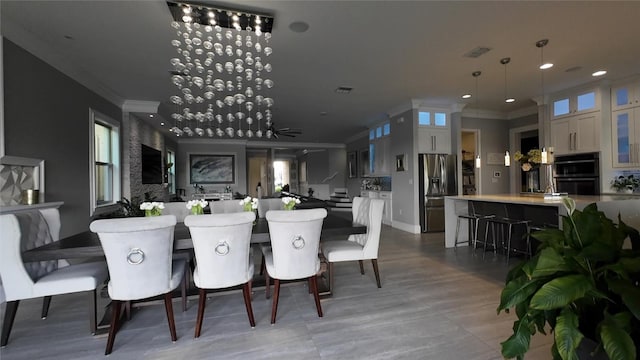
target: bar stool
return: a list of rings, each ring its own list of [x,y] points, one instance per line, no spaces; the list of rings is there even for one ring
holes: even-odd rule
[[[469,214],[458,214],[457,219],[454,246],[454,251],[456,251],[458,244],[462,244],[466,243],[470,245],[472,240],[474,249],[476,248],[478,240],[478,234],[479,222],[482,220],[486,220],[494,217],[494,215],[484,215],[480,214],[476,211],[476,207],[473,201],[468,201]],[[459,241],[459,232],[460,224],[462,220],[466,220],[468,222],[468,226],[472,234],[472,238],[465,241]],[[485,241],[486,243],[486,236]]]
[[[528,257],[532,257],[530,237],[530,221],[524,219],[510,218],[508,212],[507,205],[503,203],[504,216],[496,216],[490,219],[487,219],[487,226],[485,230],[485,247],[487,241],[489,229],[491,228],[493,248],[495,253],[497,249],[497,240],[500,240],[501,246],[505,249],[505,233],[506,235],[506,250],[507,262],[509,262],[510,256],[512,251],[511,244],[513,232],[515,226],[525,226],[526,250],[513,250],[524,253]]]

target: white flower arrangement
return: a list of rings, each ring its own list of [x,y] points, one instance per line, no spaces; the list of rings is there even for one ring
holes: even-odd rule
[[[204,209],[208,204],[207,200],[202,199],[198,199],[200,200],[191,200],[186,203],[186,208],[190,210],[193,215],[199,215],[204,213]]]
[[[282,201],[284,204],[284,209],[287,210],[294,210],[292,209],[296,206],[294,205],[300,204],[300,200],[298,198],[288,197],[284,197],[283,196]]]
[[[162,210],[164,209],[164,203],[162,202],[144,202],[140,204],[140,209],[145,211],[145,216],[158,216],[162,214]]]
[[[258,207],[258,199],[249,196],[239,202],[239,205],[243,206],[243,210],[245,211],[249,211],[256,210]]]

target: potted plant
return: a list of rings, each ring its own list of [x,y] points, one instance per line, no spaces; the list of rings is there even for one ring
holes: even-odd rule
[[[514,322],[513,335],[501,344],[503,357],[522,359],[529,349],[531,336],[538,332],[545,334],[550,329],[555,340],[551,350],[554,359],[579,359],[578,354],[587,342],[596,346],[587,352],[614,359],[636,359],[640,348],[640,236],[637,230],[626,225],[619,219],[618,225],[609,219],[593,204],[589,205],[582,211],[575,210],[575,201],[566,197],[564,203],[569,215],[562,218],[562,229],[547,229],[533,234],[541,243],[533,257],[518,264],[507,275],[506,284],[502,292],[498,313],[514,308],[518,319]],[[628,247],[627,238],[632,243]]]
[[[627,191],[625,192],[632,192],[636,189],[640,188],[640,178],[635,178],[633,174],[632,174],[625,177],[625,176],[621,175],[611,181],[611,187],[619,192]]]

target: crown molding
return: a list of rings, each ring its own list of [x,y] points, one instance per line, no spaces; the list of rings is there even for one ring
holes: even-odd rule
[[[123,111],[137,113],[135,112],[144,113],[150,113],[155,114],[157,113],[160,102],[156,101],[129,100],[125,100],[121,107]]]
[[[410,101],[403,103],[389,110],[388,114],[389,118],[392,118],[401,114],[405,112],[413,109],[413,103]]]
[[[507,113],[507,118],[508,120],[515,119],[535,114],[539,113],[538,112],[538,105],[534,105],[529,107],[520,109]]]

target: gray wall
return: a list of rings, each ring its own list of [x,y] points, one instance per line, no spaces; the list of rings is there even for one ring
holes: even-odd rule
[[[45,177],[46,201],[64,201],[64,205],[60,210],[62,227],[60,236],[67,236],[87,230],[90,219],[89,188],[89,107],[121,122],[122,113],[119,108],[5,38],[4,38],[3,49],[4,72],[5,150],[6,155],[25,157],[45,160]]]
[[[189,155],[216,154],[230,154],[235,155],[235,183],[230,185],[233,192],[238,192],[242,194],[247,193],[247,187],[246,180],[247,176],[246,155],[246,148],[244,144],[239,144],[236,142],[214,141],[203,139],[202,141],[194,140],[188,143],[179,141],[176,156],[176,180],[177,188],[181,188],[186,190],[186,197],[190,198],[194,190],[189,177]],[[209,184],[198,184],[203,186],[207,192],[223,192],[226,184],[219,185]]]
[[[481,183],[480,194],[494,194],[509,193],[509,186],[510,180],[508,168],[501,164],[491,165],[487,164],[487,158],[489,153],[499,153],[503,154],[509,147],[509,134],[510,122],[505,120],[493,119],[481,119],[466,117],[462,119],[461,127],[465,129],[480,129],[480,153],[482,164],[480,171]],[[499,171],[502,175],[497,178],[493,176],[495,171]]]
[[[419,225],[418,203],[417,170],[417,115],[417,110],[412,109],[395,116],[390,119],[391,132],[391,152],[392,164],[391,168],[392,180],[392,221],[398,221],[410,225]],[[395,156],[399,154],[406,154],[405,165],[407,170],[403,172],[397,172],[395,169]]]

